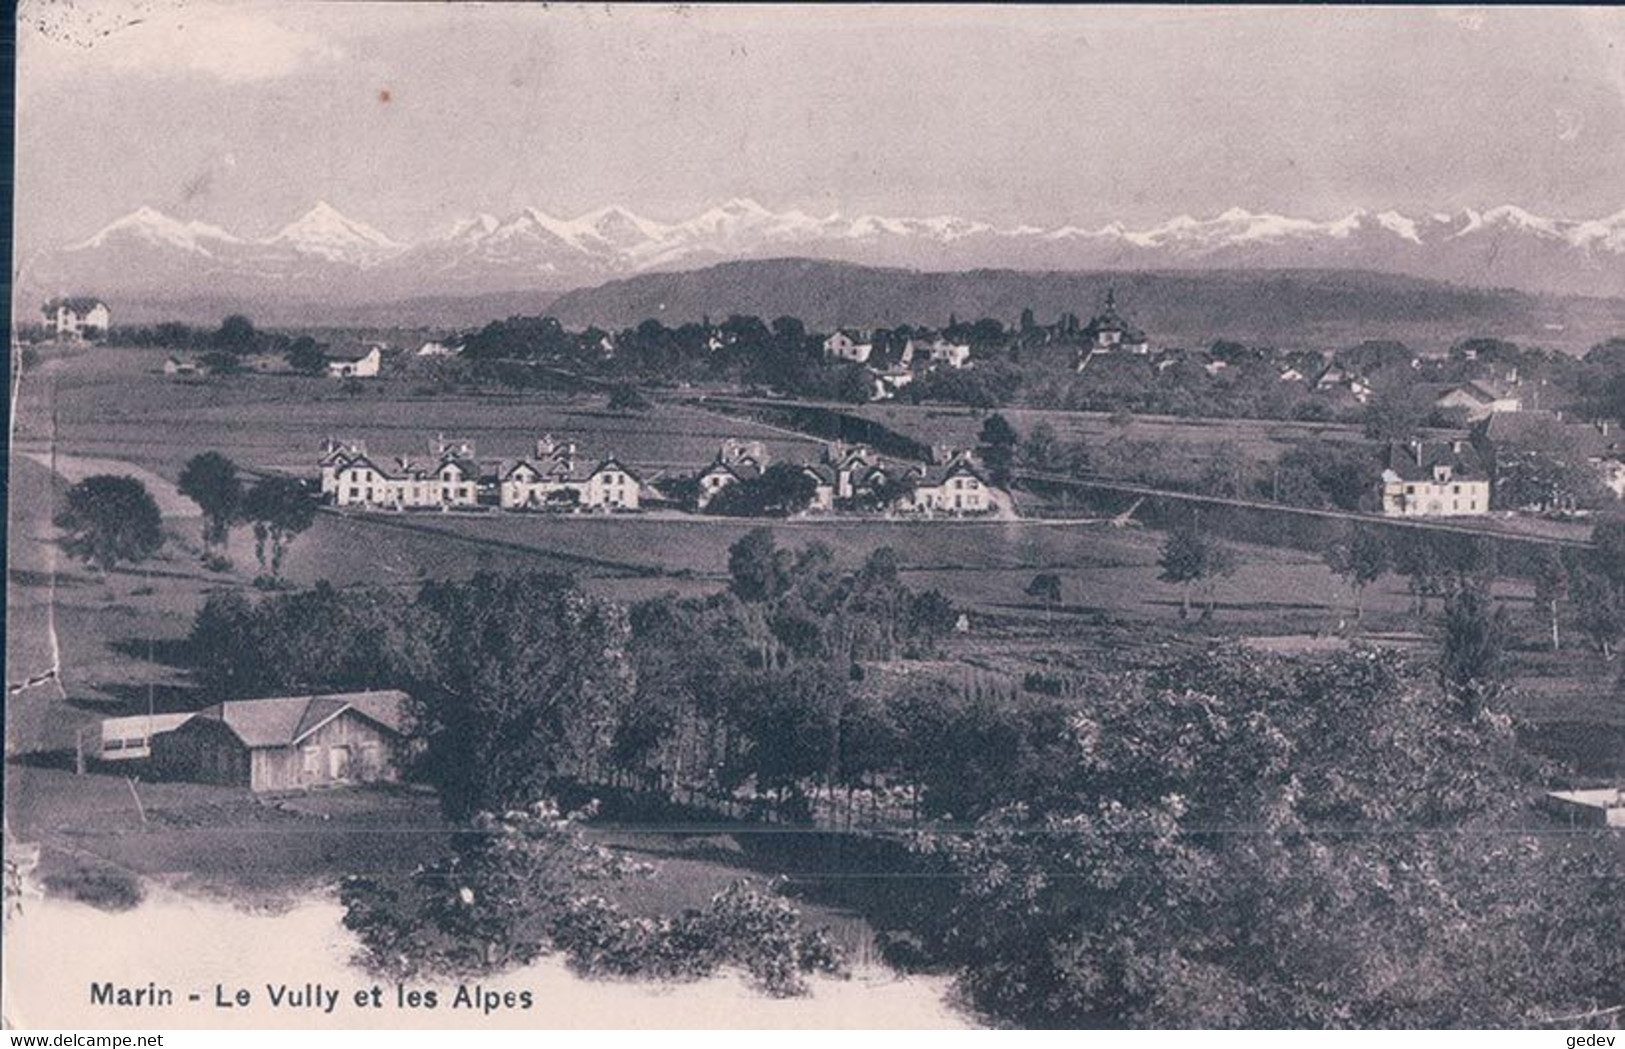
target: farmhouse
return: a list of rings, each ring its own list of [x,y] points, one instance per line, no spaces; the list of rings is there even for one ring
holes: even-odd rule
[[[911,366],[919,359],[933,365],[944,365],[956,369],[967,367],[971,354],[971,347],[939,336],[930,338],[911,338],[906,342],[901,355],[901,364]]]
[[[1601,484],[1617,498],[1625,499],[1625,441],[1619,428],[1606,421],[1594,424],[1564,419],[1562,412],[1533,410],[1513,413],[1499,412],[1487,416],[1473,429],[1474,439],[1486,452],[1498,477],[1503,476],[1509,455],[1528,445],[1561,452],[1562,457],[1574,456],[1574,461],[1584,460],[1595,472]]]
[[[1476,422],[1494,414],[1519,412],[1522,407],[1521,399],[1513,393],[1499,386],[1484,380],[1476,380],[1449,386],[1435,398],[1434,407],[1443,410],[1462,410],[1468,422]]]
[[[640,481],[637,475],[611,455],[593,464],[579,458],[575,444],[555,441],[550,435],[537,440],[535,456],[506,463],[499,471],[499,505],[506,510],[572,509],[637,510],[640,505]]]
[[[760,442],[729,439],[723,442],[715,459],[697,476],[698,490],[696,496],[696,507],[702,509],[725,488],[734,483],[759,477],[768,464],[765,448]]]
[[[860,364],[867,363],[874,349],[872,342],[865,338],[863,333],[847,330],[838,330],[825,339],[823,346],[825,355],[830,358],[844,360]]]
[[[453,357],[461,353],[463,348],[461,345],[454,345],[437,341],[427,341],[416,352],[416,356],[429,358],[440,357]]]
[[[360,378],[375,377],[380,374],[382,362],[382,346],[374,345],[363,351],[335,351],[328,354],[327,370],[330,377],[341,378]]]
[[[1432,442],[1413,440],[1406,443],[1394,442],[1388,447],[1379,485],[1382,511],[1386,516],[1424,516],[1435,517],[1484,515],[1490,511],[1490,480],[1475,450],[1466,441]]]
[[[911,491],[900,498],[899,508],[929,513],[970,514],[988,512],[992,507],[989,482],[968,452],[957,452],[944,464],[928,468],[918,476]]]
[[[105,303],[95,297],[62,297],[50,299],[42,308],[45,323],[58,340],[80,342],[105,336],[110,326],[110,310]]]
[[[398,780],[408,750],[407,694],[387,691],[226,701],[197,712],[174,730],[157,735],[152,743],[155,767],[164,776],[248,788],[256,792],[281,791]]]

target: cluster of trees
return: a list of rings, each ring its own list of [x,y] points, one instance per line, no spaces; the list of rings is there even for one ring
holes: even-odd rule
[[[202,536],[204,562],[219,571],[230,567],[224,553],[232,528],[249,524],[255,537],[256,556],[268,582],[280,576],[287,547],[314,522],[315,506],[302,483],[292,478],[268,477],[245,486],[234,463],[219,453],[207,451],[189,460],[181,475],[177,490],[200,506],[203,515]],[[125,475],[94,475],[69,487],[54,523],[63,531],[62,548],[107,572],[120,563],[138,563],[158,554],[164,543],[161,511],[143,482]]]
[[[426,582],[413,598],[388,589],[316,589],[252,602],[234,591],[211,595],[193,623],[192,648],[199,677],[216,695],[244,695],[329,689],[406,688],[417,700],[419,728],[429,744],[423,768],[454,815],[527,804],[546,794],[557,778],[615,767],[628,776],[704,781],[720,791],[754,780],[760,793],[775,792],[788,804],[809,776],[830,775],[844,782],[869,773],[885,746],[866,744],[860,661],[929,655],[956,624],[955,608],[937,591],[914,591],[900,581],[896,555],[883,547],[854,570],[842,570],[829,547],[815,543],[794,552],[777,546],[770,531],[757,528],[730,548],[728,592],[702,599],[656,598],[627,609],[589,595],[566,576],[481,574],[463,582]]]
[[[1494,690],[1480,687],[1500,645],[1493,602],[1467,582],[1448,591],[1446,657],[1434,675],[1377,651],[1304,662],[1223,649],[1138,672],[1087,677],[1067,687],[971,687],[928,672],[886,678],[874,664],[932,651],[957,618],[942,596],[905,587],[888,549],[847,570],[820,543],[788,550],[757,529],[730,548],[728,590],[705,598],[660,597],[623,609],[556,575],[489,576],[425,584],[415,597],[384,588],[209,599],[193,629],[204,676],[219,693],[397,685],[412,690],[429,775],[453,815],[482,821],[455,854],[406,887],[358,879],[344,888],[349,923],[379,966],[429,964],[485,973],[553,949],[591,973],[684,975],[743,965],[767,988],[795,988],[794,974],[831,964],[771,897],[742,890],[698,913],[638,922],[580,892],[577,865],[602,861],[555,810],[532,808],[559,780],[611,770],[649,787],[721,797],[750,782],[785,815],[806,817],[810,793],[905,784],[922,814],[938,822],[917,857],[944,897],[910,914],[909,938],[927,962],[952,968],[967,999],[993,1020],[1032,1026],[1519,1026],[1614,1006],[1625,992],[1625,898],[1617,893],[1621,856],[1605,835],[1566,834],[1561,845],[1510,830],[1545,772],[1528,764]],[[1357,590],[1391,557],[1354,531],[1329,555]],[[1625,534],[1608,534],[1584,567],[1621,595]],[[1169,539],[1170,564],[1210,566],[1223,560],[1194,527]],[[1469,581],[1485,572],[1485,554],[1471,550],[1439,569]]]
[[[801,466],[791,463],[776,463],[769,466],[757,476],[733,482],[715,494],[706,506],[707,512],[724,516],[745,517],[790,516],[806,509],[816,494],[817,483]]]
[[[653,918],[628,914],[599,894],[609,883],[654,872],[588,837],[581,826],[592,811],[564,812],[551,800],[522,808],[478,815],[470,833],[455,837],[451,854],[402,880],[353,875],[340,884],[345,925],[359,936],[364,967],[390,978],[476,976],[499,973],[551,953],[561,953],[574,971],[590,977],[698,980],[727,968],[745,971],[756,986],[775,997],[806,993],[806,973],[842,971],[840,955],[824,932],[804,929],[797,909],[779,894],[737,880],[703,907]]]
[[[249,355],[282,355],[294,370],[308,374],[319,374],[326,368],[326,346],[307,335],[292,336],[285,333],[258,329],[250,318],[240,313],[224,317],[216,329],[199,328],[177,322],[164,322],[150,326],[116,326],[111,333],[112,341],[127,345],[201,354],[200,362],[215,374],[229,374],[240,369],[240,358]]]
[[[1625,996],[1625,897],[1617,892],[1621,858],[1605,831],[1567,836],[1561,843],[1508,830],[1539,778],[1517,748],[1510,719],[1495,709],[1469,704],[1388,656],[1365,652],[1326,661],[1288,661],[1226,651],[1107,681],[1077,700],[1041,755],[1043,779],[983,780],[993,792],[973,829],[933,834],[925,846],[952,898],[922,930],[925,957],[953,966],[967,999],[995,1021],[1040,1027],[1520,1027],[1617,1006]]]
[[[178,490],[198,505],[203,513],[202,537],[205,562],[220,569],[229,566],[224,554],[232,528],[244,523],[250,526],[254,537],[256,557],[262,573],[267,572],[272,580],[281,576],[285,554],[291,543],[314,523],[316,506],[302,482],[289,477],[269,476],[245,486],[233,461],[217,452],[204,452],[189,460],[180,476]]]
[[[1192,595],[1199,591],[1207,599],[1201,616],[1204,621],[1213,618],[1218,583],[1233,574],[1237,566],[1235,554],[1225,543],[1202,531],[1199,514],[1193,514],[1169,531],[1159,554],[1159,580],[1181,586],[1180,618],[1184,620],[1190,617]]]

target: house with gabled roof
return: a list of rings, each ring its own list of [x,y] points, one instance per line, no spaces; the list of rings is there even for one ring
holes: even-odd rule
[[[398,780],[409,753],[411,731],[408,695],[395,690],[224,701],[194,713],[181,725],[151,738],[154,767],[161,776],[242,787],[258,792],[288,791]]]
[[[1491,479],[1476,450],[1465,440],[1433,441],[1414,439],[1408,442],[1391,442],[1386,451],[1378,488],[1383,515],[1414,517],[1482,516],[1490,512]]]
[[[954,452],[944,463],[927,467],[915,474],[910,491],[902,497],[898,509],[933,514],[975,514],[988,512],[994,508],[991,492],[992,484],[969,451]]]
[[[1433,400],[1435,408],[1443,410],[1461,410],[1468,422],[1476,422],[1494,414],[1519,412],[1522,408],[1521,398],[1510,390],[1488,380],[1472,380],[1447,387]]]
[[[972,351],[971,345],[955,342],[941,336],[924,337],[918,336],[907,340],[901,354],[900,361],[905,366],[910,366],[921,360],[930,365],[945,365],[956,370],[968,366]]]
[[[730,439],[722,443],[714,460],[697,475],[696,507],[703,510],[720,492],[731,484],[759,477],[769,464],[765,447],[761,442]]]
[[[830,358],[861,364],[867,363],[874,350],[873,342],[866,333],[850,329],[840,329],[828,336],[823,343],[825,355]]]
[[[329,377],[340,378],[360,378],[377,377],[381,371],[383,355],[383,347],[377,343],[366,347],[358,348],[329,350],[327,354],[327,369]]]
[[[88,296],[69,296],[51,299],[42,306],[42,314],[47,328],[51,329],[57,339],[79,342],[105,336],[110,326],[110,309],[101,299]]]
[[[499,506],[506,510],[571,510],[575,509],[636,510],[640,508],[642,484],[638,474],[611,454],[599,460],[582,459],[574,442],[559,442],[549,435],[537,440],[535,456],[504,462],[498,467]]]

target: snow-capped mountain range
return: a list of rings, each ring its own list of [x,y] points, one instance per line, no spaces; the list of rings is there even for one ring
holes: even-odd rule
[[[953,216],[920,218],[772,211],[749,199],[734,199],[679,222],[658,222],[613,205],[564,220],[534,207],[506,216],[478,214],[453,222],[443,234],[406,244],[321,202],[270,236],[249,238],[204,221],[178,219],[147,206],[125,215],[78,243],[35,255],[21,276],[23,285],[41,290],[155,295],[288,293],[344,300],[578,287],[640,272],[689,268],[735,259],[798,256],[925,269],[1150,270],[1205,268],[1353,268],[1532,291],[1625,296],[1625,210],[1592,220],[1552,219],[1511,206],[1417,216],[1361,210],[1325,222],[1234,208],[1207,219],[1183,215],[1141,230],[1122,226],[1005,227]]]

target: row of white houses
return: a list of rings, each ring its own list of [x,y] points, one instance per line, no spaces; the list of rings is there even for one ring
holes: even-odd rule
[[[959,451],[944,456],[944,462],[930,466],[885,461],[865,446],[828,446],[821,461],[800,466],[815,484],[810,511],[834,511],[839,503],[869,497],[871,509],[896,512],[958,515],[986,513],[995,508],[991,484],[970,452]],[[697,504],[702,510],[730,485],[758,477],[768,465],[765,450],[759,442],[726,441],[711,464],[699,474]]]
[[[494,462],[477,460],[472,444],[436,438],[423,458],[374,456],[360,443],[326,442],[319,462],[322,501],[337,507],[392,510],[471,510],[494,507],[505,511],[637,511],[652,494],[638,473],[613,456],[583,458],[575,444],[545,436],[536,442],[534,455]],[[832,445],[818,462],[798,465],[813,482],[812,512],[827,512],[859,505],[873,511],[954,515],[984,514],[996,508],[991,483],[968,451],[942,455],[942,462],[931,466],[883,460],[865,446]],[[725,441],[713,462],[697,474],[695,508],[703,511],[728,486],[758,478],[768,466],[761,442]]]
[[[490,504],[488,493],[495,493],[495,505],[505,510],[572,510],[627,511],[640,509],[643,485],[638,475],[612,455],[598,460],[582,459],[575,444],[556,441],[550,435],[537,441],[534,455],[485,465],[475,459],[472,444],[435,439],[427,457],[420,459],[370,456],[364,444],[328,442],[319,461],[322,499],[336,506],[400,510],[425,509],[473,509]]]

